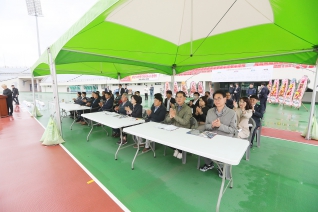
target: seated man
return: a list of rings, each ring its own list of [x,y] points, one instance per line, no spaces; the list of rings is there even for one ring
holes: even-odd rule
[[[194,92],[193,96],[193,100],[190,100],[189,105],[190,108],[191,106],[192,110],[192,112],[194,116],[196,112],[196,108],[199,107],[199,100],[200,94],[198,92]]]
[[[81,93],[82,92],[77,92],[77,97],[75,98],[73,98],[74,104],[80,104],[81,100],[82,100]],[[74,116],[74,111],[70,111],[70,117],[73,118]]]
[[[147,113],[147,117],[146,122],[160,122],[164,121],[166,114],[166,109],[163,104],[163,99],[161,94],[159,93],[158,93],[154,95],[154,102],[151,108],[151,110],[147,110],[146,113]],[[145,147],[142,152],[148,152],[150,149],[150,141],[148,140],[146,140],[146,144],[142,144],[139,146],[145,146]],[[137,149],[137,146],[133,146],[136,147]]]
[[[113,107],[113,102],[115,101],[111,98],[111,94],[109,92],[105,92],[105,102],[104,100],[103,105],[100,101],[99,106],[102,107],[98,110],[101,111],[111,111]]]
[[[225,103],[226,103],[226,96],[225,92],[221,90],[217,90],[213,95],[214,103],[215,107],[209,110],[207,115],[206,118],[205,130],[207,131],[211,131],[220,135],[232,137],[236,137],[237,131],[237,118],[236,114],[234,110],[228,108]],[[204,172],[214,168],[214,165],[211,159],[205,158],[205,165],[200,168],[200,170]],[[219,168],[218,170],[219,172],[219,176],[222,177],[222,172]]]
[[[114,101],[115,104],[121,104],[119,102],[121,98],[121,95],[120,97],[119,92],[116,92],[115,95],[116,95]]]
[[[171,104],[172,108],[170,108],[169,115],[166,116],[165,121],[166,124],[171,124],[177,126],[177,127],[190,128],[190,120],[192,116],[192,112],[190,107],[185,103],[186,97],[185,93],[182,91],[178,91],[176,94],[176,105],[172,105]],[[177,159],[182,159],[182,150],[179,150],[175,149],[173,156],[179,158]]]
[[[214,104],[213,101],[213,99],[211,97],[210,91],[206,91],[205,94],[205,95],[207,98],[207,105],[206,106],[210,108],[212,108]]]
[[[252,106],[252,117],[256,124],[256,127],[254,131],[252,132],[251,147],[253,146],[253,143],[256,131],[261,125],[261,119],[263,118],[264,110],[262,105],[256,103],[260,102],[259,101],[259,97],[258,99],[257,95],[251,95],[250,98],[250,102]]]
[[[93,92],[92,94],[94,98],[94,100],[90,102],[88,102],[87,101],[86,106],[90,107],[90,110],[85,110],[85,113],[93,112],[97,112],[98,111],[100,107],[99,106],[100,98],[98,93],[97,92]],[[77,122],[79,122],[83,125],[84,125],[88,124],[84,121],[83,117],[81,117],[81,113],[82,115],[83,111],[78,111],[78,113],[79,117]]]
[[[128,102],[128,95],[125,93],[123,93],[121,97],[121,99],[122,103],[114,108],[114,112],[124,115],[128,114],[126,112],[126,111],[125,107],[129,106],[132,111],[133,107],[132,104],[129,100]],[[120,129],[113,129],[113,133],[112,136],[115,137],[120,137]],[[119,145],[121,142],[121,140],[119,140]],[[123,144],[127,142],[125,141],[123,141]]]
[[[230,92],[226,92],[226,106],[231,109],[232,109],[234,108],[234,104],[232,98],[231,100],[231,96]]]

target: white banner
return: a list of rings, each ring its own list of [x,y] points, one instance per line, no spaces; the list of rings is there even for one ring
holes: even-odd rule
[[[245,82],[268,81],[272,79],[273,67],[274,66],[255,66],[253,67],[232,68],[230,69],[212,70],[212,82]]]

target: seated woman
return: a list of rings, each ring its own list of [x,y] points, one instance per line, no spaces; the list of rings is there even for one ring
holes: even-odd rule
[[[86,103],[87,104],[85,105],[90,107],[90,110],[85,111],[85,113],[93,112],[97,112],[98,111],[100,107],[99,108],[100,98],[99,93],[95,92],[93,92],[92,95],[94,99],[90,102]],[[82,125],[86,125],[87,124],[81,116],[80,118],[80,122]]]
[[[197,129],[201,132],[203,132],[205,129],[205,123],[207,114],[209,109],[210,109],[207,105],[207,97],[205,96],[201,96],[199,100],[199,105],[196,109],[195,114],[194,112],[193,117],[197,120],[198,124],[199,125]]]
[[[125,109],[127,115],[136,118],[141,118],[142,116],[142,106],[140,105],[141,101],[141,97],[136,95],[132,95],[131,97],[132,109],[130,106],[126,106]],[[126,144],[127,142],[127,134],[123,133],[122,134],[123,138],[122,136],[123,141],[122,145]],[[120,141],[117,143],[120,144]]]
[[[249,125],[249,120],[252,116],[252,107],[250,102],[248,98],[246,97],[241,97],[239,103],[239,108],[237,102],[234,102],[234,109],[236,113],[237,117],[237,126],[239,133],[238,132],[238,137],[242,139],[246,139],[248,138],[250,134]]]

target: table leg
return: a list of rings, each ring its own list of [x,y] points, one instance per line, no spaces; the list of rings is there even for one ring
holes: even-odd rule
[[[104,128],[104,125],[101,125],[102,128],[107,134],[108,137],[109,135],[108,131]]]
[[[135,139],[137,140],[137,150],[133,159],[132,164],[132,170],[134,170],[134,163],[137,156],[139,152],[140,147],[139,146],[140,142],[139,139]]]
[[[183,151],[182,152],[182,164],[186,164],[186,160],[187,152]]]
[[[224,187],[226,174],[227,168],[228,165],[226,164],[224,164],[223,169],[222,182],[219,195],[217,204],[216,211],[219,212],[220,205],[222,197],[224,192],[223,193]]]
[[[91,124],[91,129],[88,135],[87,136],[87,143],[89,141],[89,137],[92,131],[94,126],[93,127],[92,120],[90,120]]]
[[[260,147],[260,143],[261,131],[261,126],[260,126],[257,131],[257,147]]]
[[[74,119],[70,127],[70,130],[72,130],[72,126],[73,126],[76,120],[76,119],[75,110],[73,114],[74,114]]]
[[[249,161],[250,157],[250,148],[251,150],[250,146],[251,145],[249,145],[246,151],[246,160]]]
[[[122,128],[120,128],[120,136],[121,142],[115,154],[115,160],[117,160],[117,155],[120,149],[123,142]]]

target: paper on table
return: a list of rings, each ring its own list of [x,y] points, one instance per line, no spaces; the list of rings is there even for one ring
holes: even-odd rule
[[[163,129],[170,131],[172,131],[177,129],[179,128],[173,125],[166,125],[162,124],[158,126],[158,128]]]

